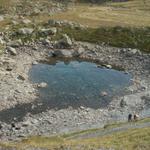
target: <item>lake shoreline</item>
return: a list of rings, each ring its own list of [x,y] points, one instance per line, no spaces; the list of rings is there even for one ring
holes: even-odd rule
[[[114,97],[112,101],[107,108],[101,109],[97,109],[87,108],[81,105],[78,109],[74,109],[71,107],[64,109],[57,109],[45,110],[45,112],[41,112],[38,114],[25,114],[23,121],[19,122],[16,121],[16,117],[11,123],[6,123],[1,120],[1,124],[2,128],[0,131],[1,139],[2,141],[13,140],[19,140],[26,137],[33,135],[50,135],[60,133],[67,133],[67,132],[80,130],[98,127],[102,127],[106,124],[117,121],[127,120],[128,113],[139,113],[141,117],[146,117],[148,114],[142,112],[149,108],[148,100],[150,97],[150,69],[148,64],[150,63],[150,54],[143,53],[138,50],[126,48],[119,48],[111,47],[80,42],[75,42],[74,46],[70,49],[64,49],[70,51],[74,51],[73,53],[82,49],[82,53],[78,54],[78,58],[86,59],[97,62],[99,64],[103,64],[107,67],[123,68],[126,73],[131,73],[133,76],[133,85],[128,88],[128,94],[120,97]],[[1,100],[0,110],[0,114],[9,113],[8,109],[9,110],[13,109],[17,106],[26,104],[25,107],[29,104],[31,107],[35,107],[33,104],[38,97],[37,85],[31,83],[28,78],[28,73],[31,67],[40,61],[44,61],[52,59],[54,51],[62,51],[62,49],[56,49],[39,43],[35,43],[35,45],[21,46],[16,49],[17,53],[16,57],[9,54],[3,54],[0,60],[3,65],[0,71],[2,79],[1,82],[2,87],[0,92]],[[69,57],[75,57],[69,53]]]

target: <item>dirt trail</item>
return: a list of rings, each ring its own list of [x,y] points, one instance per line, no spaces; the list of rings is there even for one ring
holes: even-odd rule
[[[139,123],[141,124],[137,123],[133,123],[124,125],[123,126],[114,128],[108,129],[107,128],[104,130],[95,131],[90,133],[86,133],[78,135],[76,135],[69,138],[71,139],[85,139],[90,138],[101,137],[106,135],[110,135],[117,132],[121,132],[131,129],[138,129],[148,127],[150,127],[150,122],[145,122],[147,123]]]

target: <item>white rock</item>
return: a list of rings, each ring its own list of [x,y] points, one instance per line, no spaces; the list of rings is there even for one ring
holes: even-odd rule
[[[39,63],[37,61],[33,61],[32,65],[37,65]]]
[[[28,35],[32,34],[34,30],[31,28],[22,28],[18,30],[18,33],[21,34]]]
[[[16,49],[12,47],[7,47],[7,51],[11,53],[9,54],[16,55],[17,55]]]
[[[113,67],[110,65],[106,65],[106,68],[111,69]]]
[[[22,23],[27,24],[31,23],[32,22],[28,19],[24,19],[23,21],[22,19]]]
[[[47,83],[43,82],[39,84],[36,86],[39,88],[44,88],[48,86]]]
[[[4,17],[2,16],[0,16],[0,21],[3,21],[4,19]]]
[[[100,95],[104,97],[108,95],[108,93],[104,91],[102,91]]]

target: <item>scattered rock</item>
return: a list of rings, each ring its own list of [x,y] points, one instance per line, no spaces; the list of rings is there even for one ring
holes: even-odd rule
[[[6,43],[0,36],[0,44],[4,45]]]
[[[85,51],[86,50],[82,47],[79,47],[79,49],[74,51],[74,56],[78,57],[84,53]]]
[[[21,74],[19,75],[18,75],[17,79],[22,80],[23,80],[23,81],[27,79],[27,76],[25,74]]]
[[[22,45],[22,40],[20,39],[17,40],[8,42],[7,45],[7,46],[14,47],[18,47]]]
[[[23,22],[21,23],[26,24],[30,24],[32,22],[28,19],[25,19],[21,21]]]
[[[34,30],[31,28],[22,28],[18,30],[18,32],[19,34],[28,35],[32,34]]]
[[[124,107],[128,105],[126,103],[123,98],[120,102],[120,107]]]
[[[45,45],[50,45],[51,43],[49,39],[45,39],[41,41],[43,42],[42,43]]]
[[[0,16],[0,21],[3,21],[4,19],[4,17],[2,16]]]
[[[16,56],[17,54],[16,49],[12,47],[7,47],[7,51],[11,53],[9,54]]]
[[[39,30],[39,34],[42,36],[48,36],[53,35],[57,33],[57,28],[53,27],[54,28],[45,29],[41,29]]]

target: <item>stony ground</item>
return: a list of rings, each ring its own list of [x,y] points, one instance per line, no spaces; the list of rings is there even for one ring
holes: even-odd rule
[[[9,52],[1,57],[1,63],[4,64],[1,68],[1,74],[4,74],[3,79],[1,82],[1,94],[0,92],[1,100],[1,128],[0,132],[1,136],[1,140],[18,140],[22,137],[25,137],[31,135],[48,135],[65,132],[73,131],[102,126],[107,123],[113,121],[122,120],[126,120],[129,112],[135,113],[139,113],[141,117],[147,116],[149,113],[149,103],[150,93],[149,89],[150,83],[149,68],[148,64],[150,63],[150,55],[142,53],[138,50],[128,49],[123,49],[111,47],[97,45],[86,43],[71,43],[71,48],[66,47],[66,49],[55,49],[55,43],[44,44],[39,42],[29,46],[21,46],[15,49],[16,51],[16,56],[12,56]],[[107,108],[100,108],[98,109],[88,108],[81,106],[77,109],[70,107],[63,109],[48,109],[43,111],[36,114],[32,114],[32,112],[42,106],[36,104],[36,100],[38,96],[37,85],[32,85],[28,78],[28,72],[32,65],[36,65],[38,60],[44,60],[53,59],[53,54],[56,57],[72,57],[76,56],[96,62],[110,68],[111,67],[124,68],[126,72],[133,74],[133,85],[127,89],[126,95],[122,96],[113,97],[111,102]],[[23,104],[21,108],[30,106],[30,113],[23,114],[22,121],[17,122],[16,118],[11,118],[14,116],[10,114],[15,111],[15,109],[17,104]],[[6,113],[10,116],[7,120]],[[5,60],[11,61],[5,64]],[[70,41],[67,41],[68,45]],[[31,105],[30,102],[34,102]],[[143,113],[144,110],[147,113]]]
[[[134,113],[139,113],[141,117],[147,116],[149,115],[150,87],[150,54],[143,53],[136,49],[124,48],[118,48],[101,45],[92,44],[79,42],[75,42],[66,35],[65,35],[59,40],[54,41],[53,36],[60,30],[53,26],[61,27],[62,26],[69,26],[73,28],[84,28],[82,25],[70,22],[49,20],[48,25],[39,26],[29,19],[30,17],[34,18],[35,17],[30,15],[36,13],[50,13],[45,3],[44,7],[45,9],[38,11],[42,6],[39,4],[36,5],[36,10],[27,11],[33,3],[26,9],[18,9],[18,14],[14,16],[10,14],[0,16],[1,33],[0,34],[0,53],[4,52],[0,57],[0,136],[0,141],[15,140],[19,140],[24,137],[32,135],[48,135],[96,127],[100,127],[112,121],[122,120],[126,120],[129,112]],[[44,84],[38,85],[33,85],[28,76],[28,73],[32,65],[36,65],[40,60],[46,60],[53,59],[54,55],[56,57],[67,57],[71,58],[78,57],[92,61],[95,61],[98,65],[102,65],[108,68],[123,68],[126,73],[131,73],[133,76],[133,85],[129,87],[123,96],[116,96],[112,98],[112,101],[107,108],[103,108],[95,109],[82,106],[76,109],[70,107],[63,109],[47,109],[43,111],[39,111],[38,113],[31,113],[35,110],[42,106],[42,104],[37,104],[38,94],[38,87],[42,88]],[[16,117],[16,111],[18,108],[22,110],[29,108],[30,113],[23,112],[25,113],[18,112],[17,116],[21,116],[19,123]],[[53,7],[56,8],[53,12],[60,11],[59,7]],[[19,7],[24,8],[22,3]],[[25,16],[30,16],[29,18]]]

